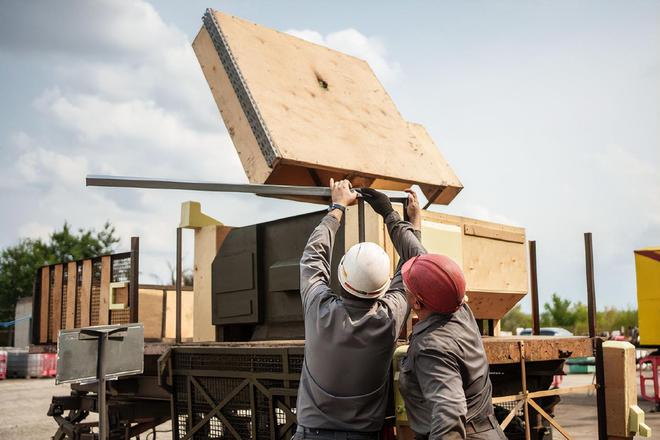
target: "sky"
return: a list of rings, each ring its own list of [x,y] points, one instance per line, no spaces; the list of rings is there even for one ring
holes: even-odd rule
[[[248,182],[191,47],[207,6],[367,59],[406,120],[423,123],[465,187],[449,206],[433,206],[433,210],[525,227],[528,239],[537,240],[540,302],[548,301],[553,291],[574,301],[586,301],[583,232],[593,232],[598,307],[636,307],[633,249],[660,245],[660,1],[566,1],[312,2],[88,0],[38,1],[0,0],[0,207],[0,247],[12,246],[22,237],[44,237],[67,221],[76,228],[100,228],[107,219],[116,226],[121,240],[117,250],[128,250],[132,235],[141,237],[141,283],[168,282],[175,255],[175,233],[182,201],[199,200],[205,212],[230,226],[240,226],[316,210],[319,206],[241,195],[84,188],[85,174],[108,174],[237,182]],[[185,266],[193,265],[191,232],[185,232]],[[529,310],[529,297],[522,304]]]

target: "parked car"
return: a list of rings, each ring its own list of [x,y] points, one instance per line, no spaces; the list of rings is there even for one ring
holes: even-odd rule
[[[541,327],[540,330],[540,336],[555,336],[560,337],[573,336],[573,333],[563,328],[557,327]],[[520,332],[520,336],[527,336],[532,335],[532,328],[526,328]]]

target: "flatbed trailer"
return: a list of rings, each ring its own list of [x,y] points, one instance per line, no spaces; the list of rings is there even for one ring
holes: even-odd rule
[[[304,353],[304,340],[284,341],[233,342],[173,344],[145,343],[145,373],[108,382],[108,405],[111,440],[130,439],[142,433],[151,431],[168,420],[172,421],[172,439],[290,438],[295,428],[295,408],[298,384]],[[526,392],[547,391],[554,375],[560,373],[566,358],[588,356],[593,353],[593,341],[585,337],[557,338],[537,336],[517,337],[486,337],[482,339],[490,366],[495,400],[522,392],[521,369],[526,368]],[[96,384],[72,385],[70,396],[54,396],[49,413],[59,425],[55,439],[92,439],[95,422],[85,422],[88,414],[97,410]],[[405,419],[402,420],[395,385],[390,401],[386,429],[395,438],[408,438]],[[530,426],[535,438],[549,438],[548,423]],[[544,395],[545,400],[539,403],[551,413],[558,399]],[[34,351],[52,351],[54,346],[42,346]],[[514,434],[508,438],[525,438]],[[498,406],[505,408],[503,400]]]

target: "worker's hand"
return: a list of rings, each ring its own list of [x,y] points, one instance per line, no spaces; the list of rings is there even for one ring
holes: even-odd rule
[[[346,207],[356,202],[357,194],[354,190],[353,192],[351,183],[347,180],[342,180],[335,182],[333,178],[330,178],[330,185],[332,202]]]
[[[421,230],[422,214],[421,208],[419,202],[416,192],[412,188],[408,188],[405,190],[408,194],[407,207],[407,214],[410,222],[416,230]]]
[[[377,213],[384,217],[385,217],[394,210],[393,209],[390,199],[384,194],[374,189],[370,188],[361,188],[360,191],[364,199],[373,209]]]

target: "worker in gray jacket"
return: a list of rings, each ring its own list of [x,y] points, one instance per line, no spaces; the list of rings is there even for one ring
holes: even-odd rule
[[[301,277],[300,287],[305,321],[305,356],[300,381],[296,411],[298,426],[294,439],[342,439],[347,440],[378,439],[384,422],[389,386],[389,369],[396,340],[407,317],[408,309],[400,271],[390,280],[390,261],[386,253],[375,243],[361,243],[354,246],[345,254],[338,266],[338,277],[343,290],[337,294],[330,289],[330,259],[335,238],[345,207],[354,203],[357,195],[346,180],[335,182],[331,180],[332,202],[329,212],[311,234],[300,263]],[[393,243],[403,262],[424,251],[411,223],[403,221],[392,208],[389,198],[368,188],[361,193],[377,212],[383,215]],[[419,225],[419,205],[413,192],[409,197],[409,216]]]
[[[426,254],[409,259],[402,267],[402,275],[409,303],[420,320],[413,327],[407,354],[401,361],[399,379],[410,425],[417,435],[417,440],[464,439],[506,439],[493,414],[492,387],[489,377],[489,368],[478,326],[472,313],[464,298],[466,284],[461,268],[446,255]]]

